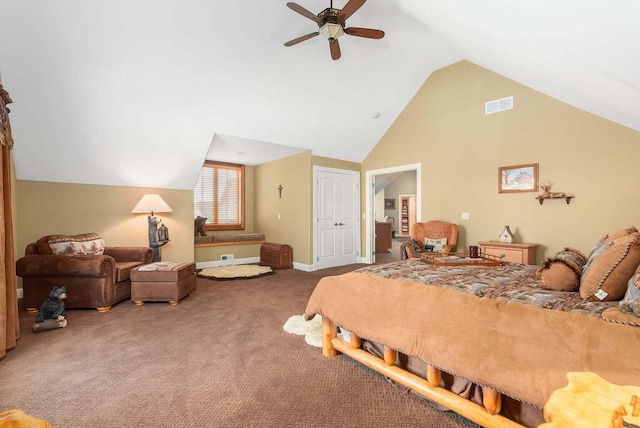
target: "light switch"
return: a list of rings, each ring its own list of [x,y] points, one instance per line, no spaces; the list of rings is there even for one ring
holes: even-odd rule
[[[464,220],[469,220],[470,216],[468,212],[463,212],[461,215],[461,219]]]

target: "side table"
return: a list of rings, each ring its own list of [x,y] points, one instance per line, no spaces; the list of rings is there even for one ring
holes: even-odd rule
[[[482,255],[489,255],[499,257],[503,261],[524,264],[536,265],[536,249],[539,244],[531,243],[506,243],[498,241],[481,241],[477,243],[481,248]]]

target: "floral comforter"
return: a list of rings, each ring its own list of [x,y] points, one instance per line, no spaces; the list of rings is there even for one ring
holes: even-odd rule
[[[552,309],[599,317],[604,310],[610,307],[616,306],[618,302],[596,302],[586,301],[581,298],[579,292],[567,292],[551,290],[540,288],[535,278],[537,266],[507,263],[502,266],[495,267],[473,266],[449,266],[443,267],[431,265],[418,260],[405,260],[405,261],[381,265],[373,265],[354,271],[389,278],[403,279],[434,286],[457,290],[473,294],[477,296],[497,299],[509,302],[532,305],[547,309]]]

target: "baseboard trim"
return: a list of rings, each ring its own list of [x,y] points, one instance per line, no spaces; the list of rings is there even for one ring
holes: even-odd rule
[[[259,257],[252,257],[248,258],[242,258],[230,260],[218,261],[196,262],[196,269],[202,269],[206,268],[224,266],[233,265],[248,264],[259,263],[260,259]]]
[[[244,258],[229,260],[222,261],[218,261],[196,262],[196,269],[201,269],[213,267],[225,266],[230,265],[251,264],[260,263],[260,257],[253,257],[249,258]],[[294,269],[303,271],[310,272],[314,271],[314,266],[312,265],[305,264],[294,262],[293,267]]]
[[[293,268],[299,270],[307,272],[311,272],[315,270],[313,265],[304,264],[296,262],[293,262]]]

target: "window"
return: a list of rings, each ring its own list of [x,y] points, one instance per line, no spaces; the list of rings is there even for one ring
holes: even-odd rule
[[[244,229],[245,222],[244,211],[244,165],[240,165],[206,161],[201,170],[194,192],[194,206],[195,214],[207,218],[205,225],[206,230],[233,230]]]

